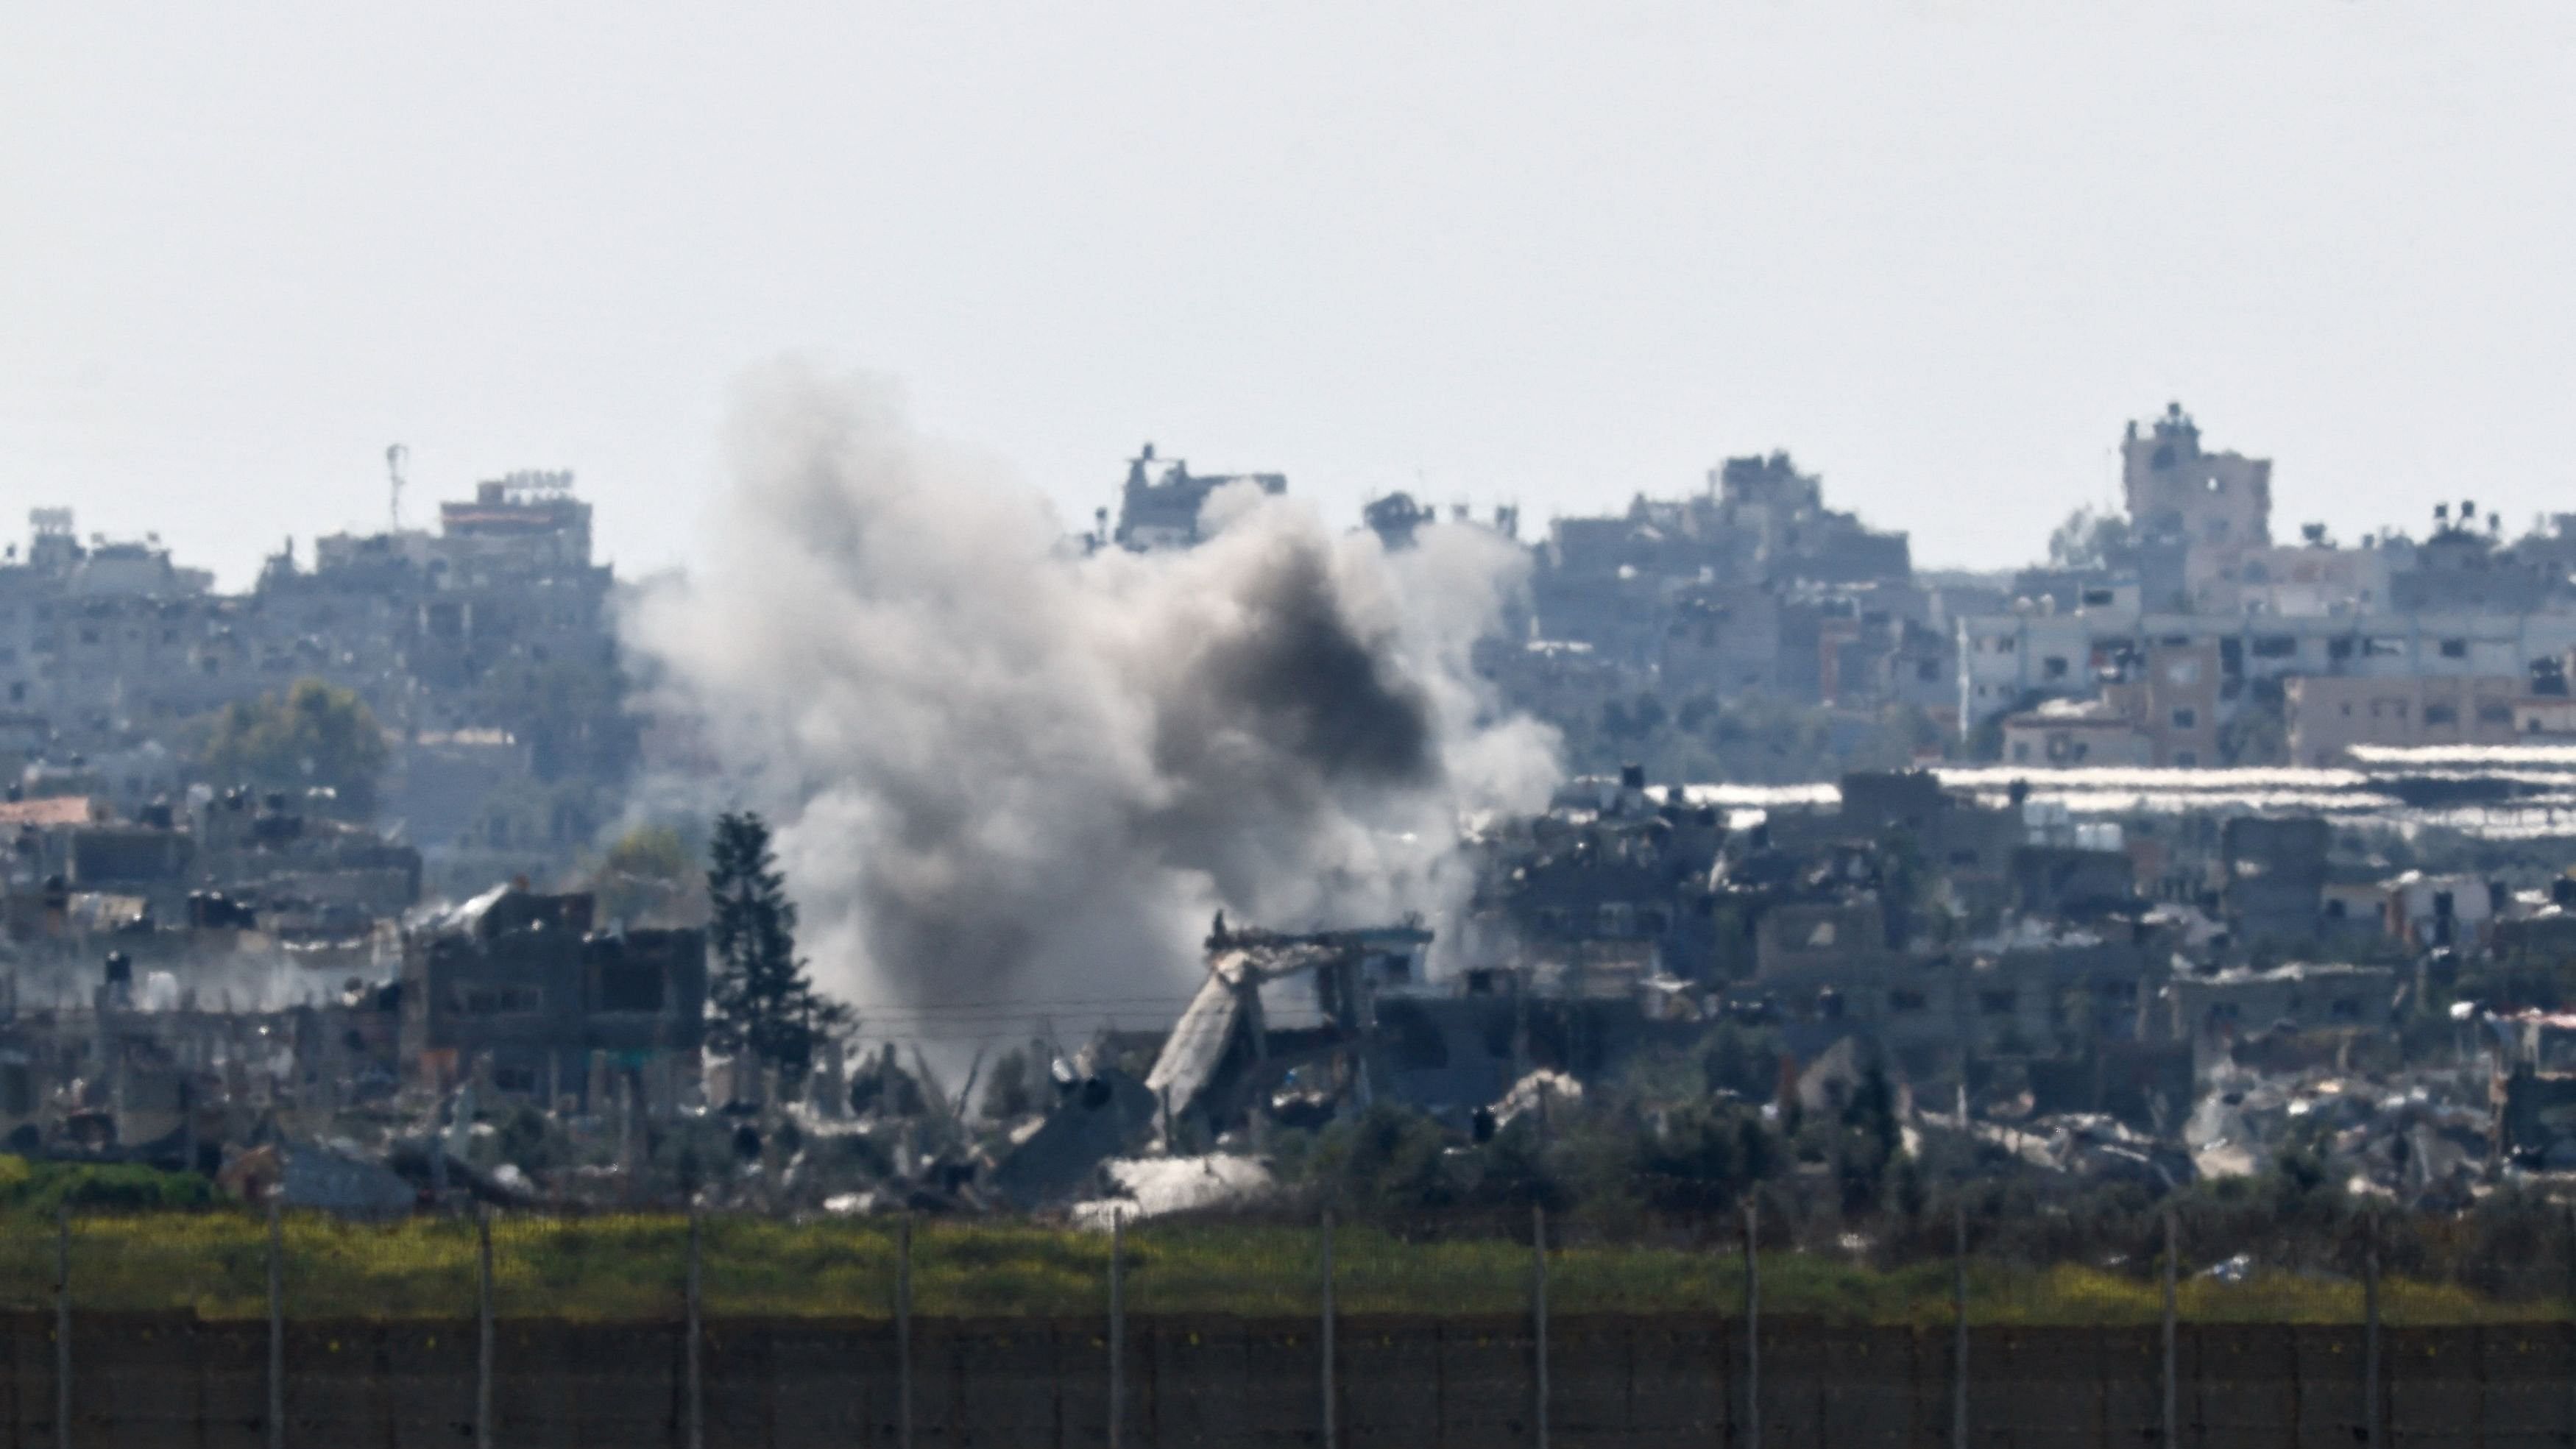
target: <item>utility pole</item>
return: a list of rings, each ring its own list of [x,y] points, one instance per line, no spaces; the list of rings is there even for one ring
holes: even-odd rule
[[[1109,1383],[1107,1449],[1123,1449],[1124,1385],[1123,1214],[1113,1207],[1111,1214],[1111,1240],[1108,1278],[1109,1296],[1109,1328],[1108,1355]]]
[[[476,1210],[478,1280],[478,1343],[475,1436],[477,1449],[493,1449],[493,1390],[495,1335],[493,1291],[493,1255],[489,1210],[478,1203]]]
[[[1535,1441],[1538,1449],[1547,1449],[1549,1440],[1548,1307],[1548,1271],[1546,1225],[1543,1206],[1532,1205],[1533,1267],[1532,1298],[1535,1362]]]
[[[2177,1333],[2177,1313],[2178,1235],[2174,1210],[2169,1205],[2164,1215],[2165,1249],[2162,1276],[2162,1421],[2164,1449],[2179,1449]]]
[[[56,1395],[55,1420],[57,1449],[72,1449],[72,1315],[70,1285],[70,1208],[67,1200],[58,1206],[56,1251]]]
[[[911,1354],[912,1316],[912,1218],[909,1211],[896,1221],[897,1272],[895,1300],[897,1351],[899,1449],[913,1449],[913,1395]]]
[[[2381,1413],[2381,1382],[2380,1233],[2377,1213],[2372,1211],[2365,1214],[2365,1230],[2368,1235],[2365,1250],[2365,1449],[2383,1449]]]
[[[1323,1449],[1338,1449],[1335,1367],[1336,1347],[1336,1311],[1334,1269],[1334,1224],[1331,1210],[1327,1207],[1322,1213],[1320,1226],[1321,1288],[1321,1412]]]
[[[1760,1300],[1758,1249],[1758,1203],[1754,1194],[1748,1190],[1744,1204],[1744,1237],[1743,1241],[1745,1280],[1744,1314],[1745,1320],[1745,1449],[1761,1449],[1760,1372],[1759,1336]]]
[[[281,1207],[277,1193],[283,1191],[282,1184],[268,1197],[266,1269],[268,1316],[267,1409],[267,1441],[271,1449],[282,1449],[285,1443],[284,1396],[283,1285]]]
[[[688,1218],[685,1291],[686,1307],[685,1382],[687,1449],[704,1449],[704,1402],[702,1368],[702,1288],[703,1220],[701,1211],[693,1205]]]
[[[1969,1349],[1967,1258],[1967,1231],[1964,1208],[1963,1203],[1955,1208],[1954,1309],[1955,1330],[1951,1449],[1964,1449],[1968,1436]]]

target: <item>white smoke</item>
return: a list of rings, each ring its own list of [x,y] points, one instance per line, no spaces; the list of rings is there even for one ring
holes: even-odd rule
[[[631,639],[655,679],[655,709],[692,716],[725,771],[720,802],[768,813],[819,983],[850,1000],[927,1005],[1002,1002],[1080,1008],[1186,993],[1211,915],[1288,929],[1363,924],[1455,904],[1466,886],[1454,847],[1462,811],[1537,807],[1558,777],[1553,735],[1529,721],[1494,718],[1466,672],[1466,653],[1516,582],[1518,550],[1471,527],[1425,529],[1418,547],[1390,557],[1371,534],[1334,535],[1303,505],[1246,489],[1209,501],[1218,536],[1189,552],[1141,555],[1073,548],[1042,498],[995,466],[916,433],[887,385],[780,365],[745,383],[732,432],[732,480],[710,523],[701,572],[651,592],[631,614]]]

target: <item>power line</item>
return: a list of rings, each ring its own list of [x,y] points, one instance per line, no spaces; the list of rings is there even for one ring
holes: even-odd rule
[[[1184,1005],[1195,999],[1196,993],[1180,996],[1152,996],[1013,1001],[965,1002],[933,1004],[849,1003],[849,1010],[874,1017],[905,1017],[986,1014],[1024,1014],[1037,1011],[1113,1009]]]

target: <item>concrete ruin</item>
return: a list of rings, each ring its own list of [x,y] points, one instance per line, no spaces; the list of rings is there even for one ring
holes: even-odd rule
[[[502,1096],[587,1110],[605,1106],[593,1094],[609,1090],[639,1092],[649,1111],[668,1115],[696,1087],[706,1026],[707,964],[704,936],[694,929],[593,930],[589,894],[544,895],[502,885],[408,932],[402,957],[402,1049],[407,1071],[417,1084],[447,1091],[474,1075]]]

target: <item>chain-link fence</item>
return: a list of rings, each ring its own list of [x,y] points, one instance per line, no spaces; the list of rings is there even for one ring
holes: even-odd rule
[[[1991,1426],[2046,1426],[2098,1442],[2201,1443],[2287,1424],[2389,1445],[2403,1415],[2439,1401],[2492,1441],[2576,1434],[2576,1341],[2568,1331],[2576,1216],[2504,1233],[2475,1216],[2357,1212],[2248,1243],[2179,1208],[2142,1214],[2148,1237],[2055,1235],[1953,1208],[1836,1231],[1749,1203],[1660,1224],[1522,1208],[1335,1222],[1330,1212],[1065,1223],[946,1218],[780,1219],[662,1215],[418,1217],[376,1224],[242,1211],[0,1220],[0,1310],[20,1325],[11,1404],[22,1443],[113,1442],[142,1421],[233,1425],[242,1443],[352,1443],[401,1428],[492,1443],[945,1443],[974,1439],[1071,1444],[1459,1442],[1547,1444],[1550,1435],[1615,1442],[1964,1442]]]

